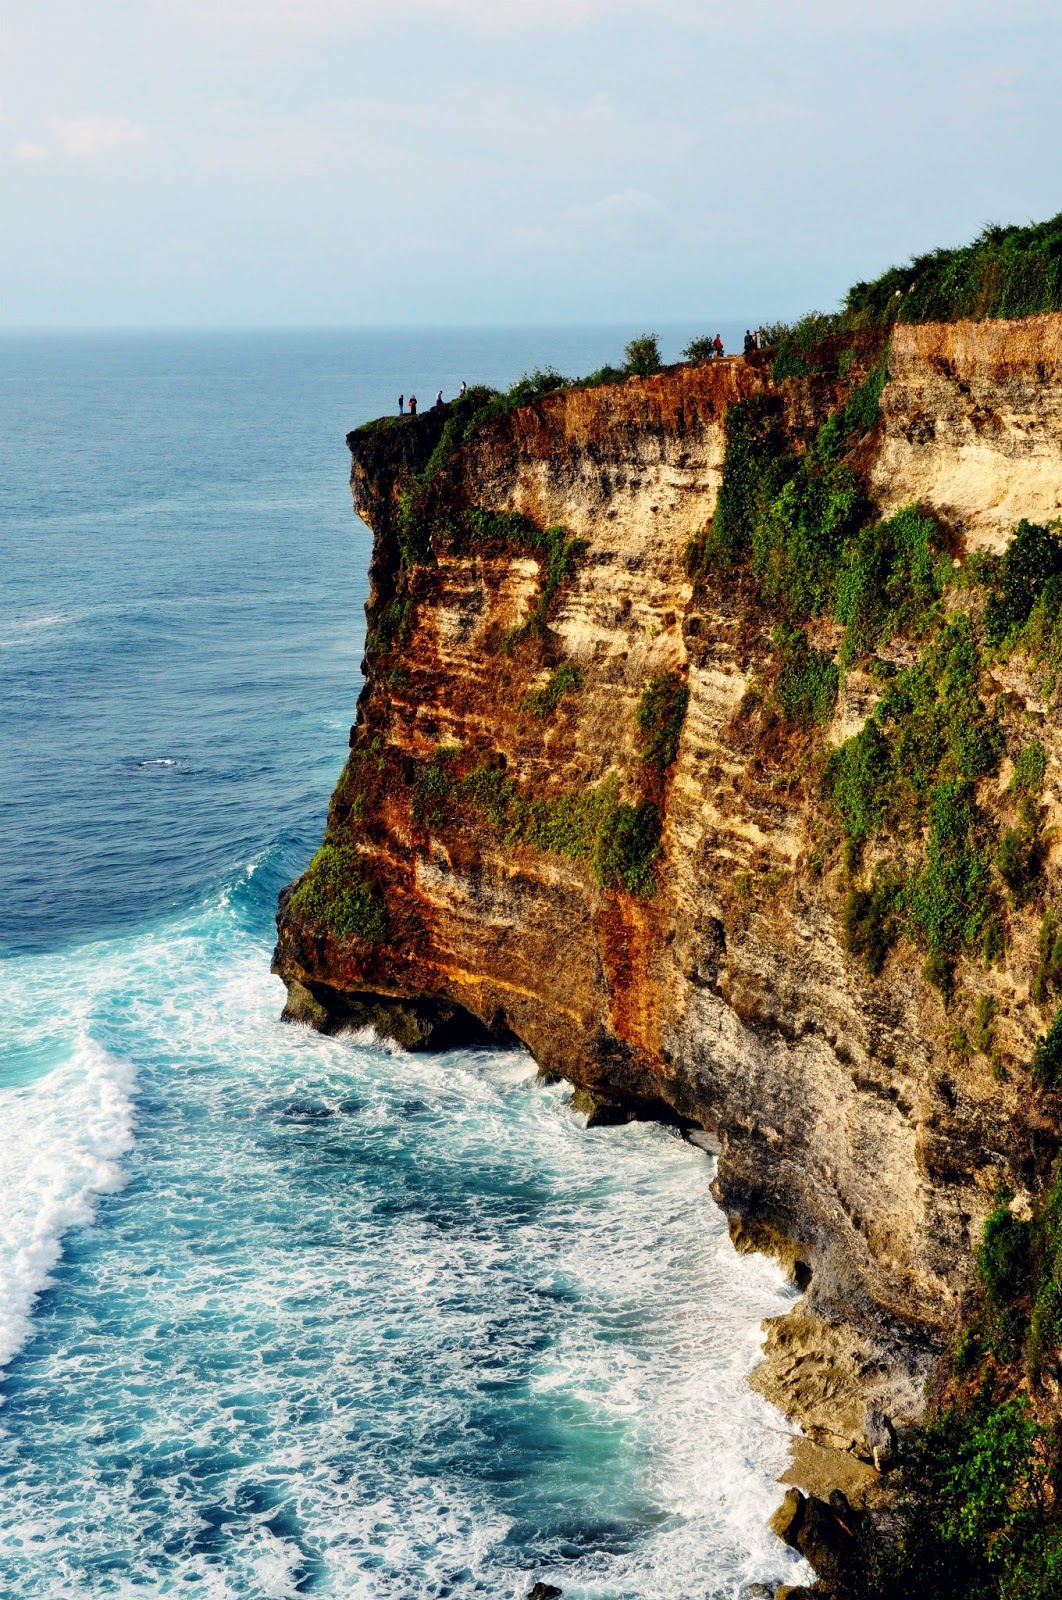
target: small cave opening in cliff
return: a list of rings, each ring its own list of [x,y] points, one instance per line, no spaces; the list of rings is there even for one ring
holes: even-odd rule
[[[810,1285],[813,1276],[811,1265],[801,1260],[796,1260],[793,1265],[793,1280],[797,1288],[804,1292]]]

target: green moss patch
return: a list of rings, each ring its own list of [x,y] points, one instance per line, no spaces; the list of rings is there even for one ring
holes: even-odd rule
[[[388,926],[385,902],[379,889],[366,875],[362,858],[352,846],[326,840],[315,855],[289,900],[289,911],[301,920],[325,929],[336,937],[354,939],[371,947],[385,941]]]
[[[653,677],[641,695],[636,714],[636,721],[643,743],[642,760],[662,773],[673,763],[677,756],[682,729],[689,702],[689,689],[676,672],[670,672]]]

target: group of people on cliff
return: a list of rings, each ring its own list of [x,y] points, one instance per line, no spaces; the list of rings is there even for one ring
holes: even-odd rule
[[[416,396],[412,394],[406,399],[405,394],[400,394],[398,398],[399,415],[417,416],[418,403]],[[442,409],[444,405],[443,392],[441,387],[437,393],[433,409]],[[462,380],[458,394],[458,398],[463,398],[467,392],[467,384]]]

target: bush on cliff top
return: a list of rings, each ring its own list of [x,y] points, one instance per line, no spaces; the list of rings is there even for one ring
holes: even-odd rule
[[[847,328],[880,326],[895,322],[952,321],[962,319],[1013,318],[1062,309],[1062,218],[1061,214],[1045,222],[1022,227],[990,225],[971,244],[951,249],[938,249],[914,258],[908,265],[889,269],[875,280],[855,284],[848,294],[840,321]]]

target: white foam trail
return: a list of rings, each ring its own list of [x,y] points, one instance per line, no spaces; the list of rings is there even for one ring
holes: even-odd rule
[[[68,618],[62,614],[49,614],[33,618],[28,618],[12,621],[10,625],[0,636],[0,649],[14,648],[34,642],[40,630],[50,629],[66,622]]]
[[[28,1086],[0,1091],[0,1369],[7,1365],[29,1336],[33,1308],[61,1256],[63,1236],[71,1229],[94,1221],[97,1196],[119,1190],[124,1180],[120,1159],[133,1143],[135,1074],[133,1068],[88,1039],[82,1039],[67,1062]]]

